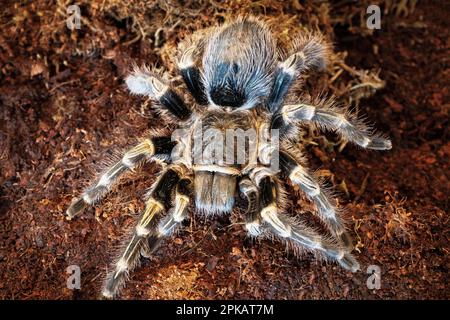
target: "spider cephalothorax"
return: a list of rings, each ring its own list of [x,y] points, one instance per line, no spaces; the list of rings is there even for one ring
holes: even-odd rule
[[[351,254],[351,241],[332,201],[314,175],[309,171],[297,149],[290,142],[297,135],[300,124],[310,124],[335,131],[346,139],[364,148],[382,150],[391,148],[390,141],[371,132],[366,125],[354,116],[337,108],[332,99],[306,100],[302,98],[286,103],[286,97],[293,82],[307,70],[324,68],[330,48],[320,35],[300,35],[284,60],[267,26],[260,20],[253,18],[240,18],[192,38],[180,46],[179,70],[188,89],[196,103],[185,103],[186,96],[181,96],[157,74],[146,68],[137,68],[126,78],[126,84],[132,93],[149,96],[157,103],[158,107],[179,123],[179,129],[166,136],[159,135],[144,137],[141,142],[128,151],[70,206],[66,213],[71,218],[102,198],[121,174],[147,160],[158,159],[168,164],[149,192],[144,212],[140,216],[130,238],[106,279],[102,294],[106,299],[116,295],[129,273],[139,261],[140,255],[147,256],[156,248],[161,239],[170,235],[186,217],[189,203],[194,200],[196,211],[205,214],[226,214],[232,212],[238,193],[249,202],[245,214],[245,226],[250,236],[277,238],[286,242],[293,248],[303,248],[323,257],[336,261],[343,267],[352,271],[358,270],[359,264]],[[316,205],[318,216],[330,232],[323,234],[309,227],[298,218],[289,215],[283,210],[285,194],[279,176],[299,186]],[[274,139],[276,131],[280,133],[279,141]]]

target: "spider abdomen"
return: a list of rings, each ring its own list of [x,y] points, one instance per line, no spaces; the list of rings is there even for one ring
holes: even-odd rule
[[[271,86],[272,74],[276,60],[276,49],[274,40],[265,24],[254,18],[238,19],[220,29],[209,38],[203,58],[205,87],[209,101],[215,105],[226,106],[234,108],[249,109],[253,107],[264,97],[268,96]]]

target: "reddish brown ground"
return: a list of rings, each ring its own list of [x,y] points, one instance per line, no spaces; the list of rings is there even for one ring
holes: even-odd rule
[[[314,166],[330,169],[337,185],[345,180],[348,192],[340,195],[342,205],[346,207],[359,251],[355,253],[362,265],[362,272],[351,274],[332,264],[328,265],[315,261],[308,256],[298,259],[286,254],[283,245],[266,241],[250,243],[241,225],[230,225],[228,217],[205,221],[191,219],[186,228],[163,245],[154,258],[134,273],[122,295],[126,299],[184,298],[239,299],[330,299],[449,298],[449,219],[448,215],[450,146],[448,125],[449,95],[449,60],[448,5],[437,1],[418,5],[415,12],[402,19],[387,15],[382,29],[369,38],[349,33],[345,27],[337,27],[335,39],[338,50],[348,50],[347,64],[361,68],[381,67],[381,78],[386,80],[386,87],[362,103],[362,110],[380,131],[388,133],[392,138],[394,148],[388,152],[367,152],[348,145],[342,153],[325,151],[319,147],[309,148]],[[132,40],[121,26],[104,21],[111,43],[104,48],[83,56],[65,54],[76,45],[67,30],[67,43],[50,42],[43,44],[37,41],[42,27],[32,5],[27,7],[26,23],[18,23],[12,0],[1,15],[0,54],[0,299],[89,299],[95,297],[114,248],[125,229],[133,223],[133,215],[141,209],[145,187],[150,185],[157,168],[151,165],[145,167],[143,173],[121,183],[102,206],[87,211],[82,217],[70,222],[62,216],[73,196],[81,192],[88,168],[100,162],[108,151],[127,145],[129,137],[139,137],[148,126],[161,125],[160,117],[143,118],[138,113],[139,99],[131,99],[122,85],[123,75],[132,60],[158,61],[158,56],[139,47],[138,43],[120,48],[113,43]],[[74,263],[82,268],[82,291],[66,290],[66,267]],[[368,265],[378,265],[382,269],[381,290],[369,290],[366,285],[366,269]],[[59,66],[40,63],[37,55],[59,59]],[[59,53],[51,50],[52,46],[63,48]]]

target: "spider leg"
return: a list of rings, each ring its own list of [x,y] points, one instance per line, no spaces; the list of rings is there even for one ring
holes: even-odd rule
[[[319,106],[304,103],[293,105],[284,105],[280,110],[279,114],[273,117],[272,126],[274,129],[294,123],[304,121],[313,123],[323,128],[336,131],[340,135],[352,142],[364,148],[378,150],[387,150],[391,149],[392,145],[390,140],[382,137],[378,134],[372,134],[368,126],[362,121],[355,116],[349,113],[346,114],[336,108],[332,99],[318,101]]]
[[[294,218],[284,215],[279,214],[277,203],[277,186],[272,177],[268,176],[262,179],[259,185],[261,196],[260,204],[261,208],[260,214],[261,218],[261,223],[257,228],[262,235],[267,234],[276,236],[283,240],[287,241],[295,247],[299,245],[309,250],[318,252],[329,258],[338,262],[345,269],[355,272],[359,269],[359,264],[353,256],[343,247],[337,242],[322,236],[314,230]],[[255,220],[253,223],[257,223]]]
[[[294,53],[290,55],[287,59],[279,63],[279,64],[275,71],[274,83],[268,101],[268,107],[271,112],[276,112],[281,105],[289,89],[296,78],[303,72],[311,68],[323,69],[326,64],[329,47],[320,36],[316,35],[309,34],[299,37],[294,45]]]
[[[149,258],[151,255],[157,248],[162,239],[162,236],[167,236],[171,234],[182,221],[186,218],[187,208],[190,202],[191,196],[192,198],[193,183],[191,179],[186,177],[182,177],[176,185],[175,204],[171,213],[162,219],[158,227],[158,232],[157,236],[152,236],[147,239],[146,247],[145,245],[141,251],[141,255],[147,258]]]
[[[191,180],[183,176],[183,174],[176,169],[172,167],[166,170],[160,177],[155,184],[146,202],[146,206],[133,232],[133,234],[120,257],[115,264],[114,270],[108,274],[102,292],[102,297],[109,299],[114,297],[125,283],[129,274],[139,263],[140,254],[147,256],[155,250],[163,238],[169,236],[174,230],[176,226],[186,218],[187,208],[190,201],[191,191]],[[170,213],[164,216],[171,206],[171,201],[175,190],[175,204]]]
[[[130,91],[135,94],[142,95],[147,95],[160,103],[162,107],[179,120],[185,120],[189,118],[193,111],[187,106],[179,95],[155,73],[144,67],[145,68],[136,68],[125,80]]]
[[[170,157],[170,153],[174,145],[170,137],[155,137],[153,138],[147,138],[126,152],[119,161],[106,170],[95,183],[85,190],[83,194],[80,198],[75,199],[67,210],[66,213],[69,218],[73,218],[84,210],[87,206],[95,204],[98,201],[110,190],[113,185],[123,173],[134,168],[148,158],[156,156],[161,156]]]
[[[245,218],[246,222],[245,227],[250,235],[257,236],[261,233],[259,227],[261,223],[260,206],[259,191],[255,184],[248,178],[243,178],[239,183],[239,188],[241,193],[246,197],[248,204],[247,209],[245,213]]]
[[[197,103],[201,105],[205,105],[208,103],[205,92],[205,88],[202,80],[202,76],[199,68],[195,65],[196,51],[196,46],[191,46],[182,52],[178,65],[180,72],[187,87],[192,96],[194,97]]]
[[[331,202],[325,190],[321,187],[319,183],[312,173],[311,173],[296,159],[285,151],[280,151],[279,157],[281,170],[293,183],[297,184],[316,205],[317,205],[319,217],[331,231],[335,235],[342,241],[347,248],[352,248],[352,241],[350,236],[346,231],[339,217],[336,213],[336,208]]]

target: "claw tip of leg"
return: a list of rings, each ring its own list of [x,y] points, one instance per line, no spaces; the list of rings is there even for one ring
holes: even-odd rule
[[[113,295],[108,289],[104,289],[101,294],[101,298],[106,300],[110,300],[113,299]]]
[[[341,266],[350,271],[353,273],[354,273],[360,270],[360,266],[359,262],[351,255],[352,254],[346,253],[343,258],[339,260],[339,262],[341,265]]]
[[[66,220],[71,220],[75,217],[74,216],[70,211],[70,209],[69,209],[65,212],[65,216]]]
[[[385,140],[386,150],[388,150],[392,149],[392,144],[391,140],[387,139]]]

